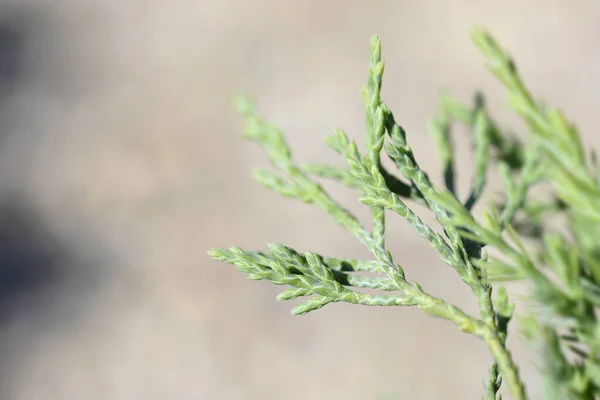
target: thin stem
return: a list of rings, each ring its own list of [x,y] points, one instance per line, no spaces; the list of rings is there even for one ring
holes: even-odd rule
[[[487,326],[480,334],[480,336],[487,344],[500,369],[504,381],[505,381],[509,391],[514,400],[527,400],[528,398],[526,393],[525,386],[519,374],[518,368],[504,342],[495,330]]]

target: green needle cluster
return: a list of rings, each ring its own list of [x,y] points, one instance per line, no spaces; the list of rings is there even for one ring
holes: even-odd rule
[[[375,306],[415,306],[430,315],[447,320],[486,343],[493,359],[484,383],[485,399],[502,399],[499,393],[502,382],[513,399],[528,399],[525,386],[505,341],[515,308],[501,282],[526,281],[530,289],[528,312],[519,319],[523,337],[539,351],[548,399],[595,399],[600,397],[600,325],[596,317],[600,299],[600,169],[593,151],[587,158],[576,128],[558,111],[536,101],[524,85],[510,56],[484,31],[476,28],[471,36],[491,69],[506,89],[510,105],[525,122],[529,133],[523,141],[504,133],[488,112],[483,95],[477,92],[472,108],[445,94],[441,96],[439,112],[429,123],[429,131],[436,144],[442,166],[443,186],[434,185],[413,154],[405,132],[380,96],[384,68],[379,37],[372,37],[368,81],[362,92],[365,114],[365,152],[339,128],[324,141],[341,158],[347,167],[297,163],[280,129],[261,118],[246,97],[237,98],[237,107],[245,119],[245,137],[260,144],[274,169],[255,169],[253,177],[266,187],[288,197],[316,205],[367,248],[373,258],[369,260],[355,260],[302,252],[281,244],[268,244],[269,252],[249,251],[236,247],[209,250],[210,258],[233,265],[253,280],[265,280],[284,287],[277,300],[303,299],[291,312],[300,315],[336,302]],[[479,315],[470,315],[445,300],[434,297],[414,281],[409,281],[402,267],[395,262],[385,243],[386,212],[400,216],[428,242],[443,262],[452,268],[470,289],[479,305]],[[462,200],[456,190],[452,127],[458,122],[469,129],[473,143],[473,176],[470,191]],[[354,190],[361,202],[371,210],[372,229],[368,229],[325,190],[316,178],[330,179]],[[477,216],[472,211],[485,193],[487,173],[496,168],[504,187],[503,200],[490,202]],[[429,210],[441,228],[441,234],[416,215],[410,205],[419,204]],[[546,223],[558,214],[566,217],[569,234],[561,234]],[[396,165],[397,173],[388,171],[381,163],[382,152]],[[542,202],[531,194],[534,185],[547,189]],[[488,256],[488,249],[495,249],[503,258]]]

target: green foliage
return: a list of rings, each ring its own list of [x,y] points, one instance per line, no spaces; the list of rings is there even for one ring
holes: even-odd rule
[[[379,38],[372,37],[368,83],[362,92],[365,109],[366,135],[364,152],[339,128],[325,141],[345,162],[347,168],[297,164],[281,130],[259,117],[247,99],[239,98],[236,105],[245,118],[245,136],[259,144],[266,153],[275,171],[257,170],[253,176],[265,186],[286,196],[317,205],[370,251],[373,260],[353,260],[300,252],[282,244],[270,244],[268,253],[243,250],[237,247],[209,250],[212,259],[232,264],[253,280],[264,280],[287,287],[277,296],[279,300],[305,299],[291,313],[303,314],[336,302],[376,306],[416,306],[428,314],[448,320],[465,332],[476,336],[487,344],[493,360],[483,384],[486,399],[502,399],[498,392],[503,381],[513,399],[528,399],[523,382],[505,341],[515,308],[501,282],[524,280],[530,286],[529,311],[520,320],[523,337],[539,351],[548,399],[594,399],[600,396],[600,325],[596,317],[600,299],[600,172],[594,152],[587,159],[576,128],[559,111],[537,102],[524,85],[512,60],[487,32],[475,29],[471,38],[484,56],[489,68],[505,87],[510,105],[528,127],[527,144],[505,134],[488,114],[483,95],[477,94],[472,108],[446,95],[441,96],[439,113],[429,124],[430,133],[437,144],[443,169],[444,187],[435,186],[419,165],[407,141],[406,134],[380,96],[384,65]],[[408,280],[402,267],[395,262],[385,243],[385,211],[398,214],[434,248],[442,261],[453,269],[470,289],[479,305],[479,315],[473,316],[427,292],[416,282]],[[460,122],[469,128],[474,144],[474,174],[470,192],[463,201],[456,192],[452,126]],[[356,191],[361,202],[371,209],[372,230],[365,228],[356,217],[334,200],[314,178],[331,179]],[[488,172],[492,167],[498,170],[504,189],[504,200],[492,203],[476,216],[472,209],[483,196]],[[432,213],[444,233],[439,233],[414,213],[410,203],[423,205]],[[547,221],[558,214],[566,217],[569,234],[562,234],[548,226]],[[381,162],[382,150],[397,167],[399,177],[385,169]],[[530,191],[535,185],[547,189],[543,201],[535,199]],[[494,249],[503,258],[487,256],[487,249]],[[371,289],[373,294],[362,293],[360,289]],[[525,246],[524,238],[535,244]]]

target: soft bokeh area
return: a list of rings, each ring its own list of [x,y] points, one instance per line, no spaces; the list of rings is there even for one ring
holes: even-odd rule
[[[0,0],[0,400],[200,399],[204,400],[337,399],[480,399],[489,361],[485,346],[446,322],[428,317],[414,309],[372,308],[335,304],[305,316],[291,317],[292,303],[275,301],[279,288],[248,280],[232,266],[209,261],[206,249],[234,244],[250,249],[265,249],[272,241],[329,255],[367,257],[354,238],[316,209],[272,194],[250,179],[251,167],[267,165],[259,147],[241,139],[241,119],[230,106],[237,91],[250,92],[262,113],[285,130],[300,162],[340,163],[321,140],[336,126],[361,139],[364,120],[359,90],[366,81],[370,35],[380,34],[386,63],[383,96],[405,128],[418,160],[440,182],[436,152],[426,130],[426,121],[435,113],[438,89],[445,89],[467,102],[475,90],[484,88],[495,117],[518,133],[523,126],[505,107],[504,93],[487,72],[467,33],[475,24],[483,24],[513,53],[530,88],[576,121],[588,142],[600,147],[597,123],[600,102],[599,3],[592,1],[422,1],[128,0]],[[389,215],[389,246],[411,279],[422,281],[424,288],[473,312],[477,310],[468,291],[418,235],[397,217]],[[532,356],[512,332],[511,343],[534,398],[542,398]],[[460,189],[464,195],[470,180],[469,140],[462,134],[457,143],[460,148]],[[369,215],[350,192],[329,184],[336,197],[363,218]]]

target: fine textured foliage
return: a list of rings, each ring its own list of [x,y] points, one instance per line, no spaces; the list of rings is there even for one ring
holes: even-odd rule
[[[346,169],[324,165],[301,165],[295,161],[281,131],[258,116],[248,100],[239,98],[236,105],[245,118],[245,136],[259,144],[267,155],[275,171],[257,170],[253,175],[263,185],[286,196],[317,205],[371,252],[372,260],[354,260],[300,252],[282,244],[270,244],[268,252],[247,251],[237,247],[209,250],[213,259],[234,265],[252,280],[264,280],[286,287],[278,296],[279,300],[304,299],[291,313],[304,314],[338,301],[371,306],[415,306],[430,315],[448,320],[465,332],[476,336],[487,344],[493,360],[483,384],[486,399],[502,399],[499,390],[503,381],[512,399],[527,399],[526,389],[505,342],[514,308],[501,282],[524,281],[529,285],[528,313],[519,319],[523,337],[537,349],[549,399],[594,399],[600,396],[600,325],[596,317],[600,299],[600,170],[594,152],[587,157],[576,129],[559,111],[536,101],[524,85],[511,58],[486,31],[475,29],[472,37],[492,72],[507,90],[510,105],[526,124],[528,133],[524,142],[505,134],[489,115],[483,96],[477,93],[473,106],[469,107],[446,95],[442,96],[438,115],[430,122],[429,130],[438,147],[443,170],[444,187],[435,186],[420,167],[408,143],[406,134],[380,96],[384,65],[379,38],[372,37],[368,83],[362,93],[365,110],[366,136],[364,152],[339,128],[325,142],[345,161]],[[409,281],[400,265],[395,262],[385,243],[385,210],[399,215],[433,247],[442,261],[453,269],[470,289],[479,305],[479,316],[469,315],[457,307],[428,293],[417,282]],[[459,122],[469,127],[474,144],[474,173],[471,190],[463,201],[456,192],[452,125]],[[335,201],[315,178],[331,179],[356,191],[361,202],[371,209],[372,230],[365,228],[357,218]],[[504,200],[490,204],[475,216],[472,210],[484,193],[488,171],[493,168],[500,174],[504,190]],[[439,233],[416,215],[410,207],[410,203],[423,205],[432,213],[444,233]],[[559,215],[565,217],[568,232],[563,235],[547,221]],[[382,151],[394,162],[400,176],[385,169],[380,160]],[[533,186],[545,189],[542,202],[531,194]],[[503,258],[487,256],[488,249],[500,254]],[[367,294],[359,289],[373,289]]]

